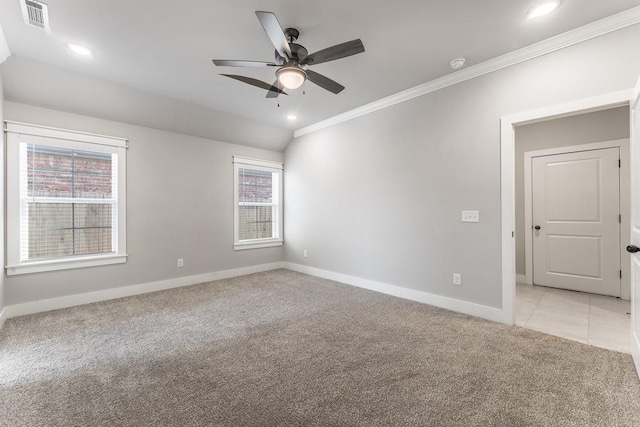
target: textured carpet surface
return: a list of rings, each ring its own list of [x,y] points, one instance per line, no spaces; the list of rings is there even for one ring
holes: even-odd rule
[[[630,356],[514,327],[507,326],[285,270],[270,272],[7,320],[0,334],[0,426],[190,426],[213,425],[263,426],[373,426],[386,425],[457,426],[640,426],[640,385]]]

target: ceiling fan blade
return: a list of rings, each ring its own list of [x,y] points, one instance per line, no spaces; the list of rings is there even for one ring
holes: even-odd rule
[[[255,11],[256,14],[263,28],[277,51],[281,57],[288,59],[292,58],[292,54],[287,40],[284,34],[284,32],[275,14],[271,12],[261,11]]]
[[[282,90],[283,88],[281,84],[278,79],[276,79],[271,87],[271,88],[272,89],[267,92],[266,98],[276,98],[278,97],[280,93],[284,93],[286,96],[286,93]]]
[[[220,60],[214,59],[213,62],[216,66],[220,66],[243,67],[263,67],[278,66],[274,63],[258,61],[233,60]]]
[[[277,87],[257,79],[239,75],[221,74],[222,75],[248,84],[254,86],[267,90],[269,93],[274,92],[277,94],[281,94],[288,95],[287,93]]]
[[[362,41],[359,38],[351,41],[345,42],[319,51],[311,54],[301,61],[301,65],[313,65],[339,59],[361,53],[365,51]]]
[[[313,71],[309,70],[305,70],[308,80],[325,89],[335,94],[339,93],[346,88],[333,80],[323,75]]]

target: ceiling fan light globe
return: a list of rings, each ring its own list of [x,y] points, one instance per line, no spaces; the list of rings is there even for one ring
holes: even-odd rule
[[[283,67],[276,71],[277,78],[284,88],[293,90],[299,88],[305,81],[307,77],[305,72],[301,69],[296,67]]]

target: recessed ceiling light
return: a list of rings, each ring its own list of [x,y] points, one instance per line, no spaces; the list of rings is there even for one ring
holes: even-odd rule
[[[560,0],[549,0],[551,1],[546,1],[535,6],[531,9],[527,15],[527,19],[532,19],[540,17],[548,14],[557,9],[560,4]]]
[[[286,118],[291,121],[295,120],[297,119],[297,115],[293,114],[290,114],[286,115]]]
[[[86,47],[76,44],[71,43],[67,44],[67,46],[70,50],[79,55],[88,57],[92,55],[92,51]]]

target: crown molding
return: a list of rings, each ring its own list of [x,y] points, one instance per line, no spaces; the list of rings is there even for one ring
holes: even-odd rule
[[[640,23],[640,6],[638,6],[550,38],[475,65],[384,98],[297,130],[293,133],[295,138],[362,116],[459,83],[514,65],[539,57],[564,48]]]

